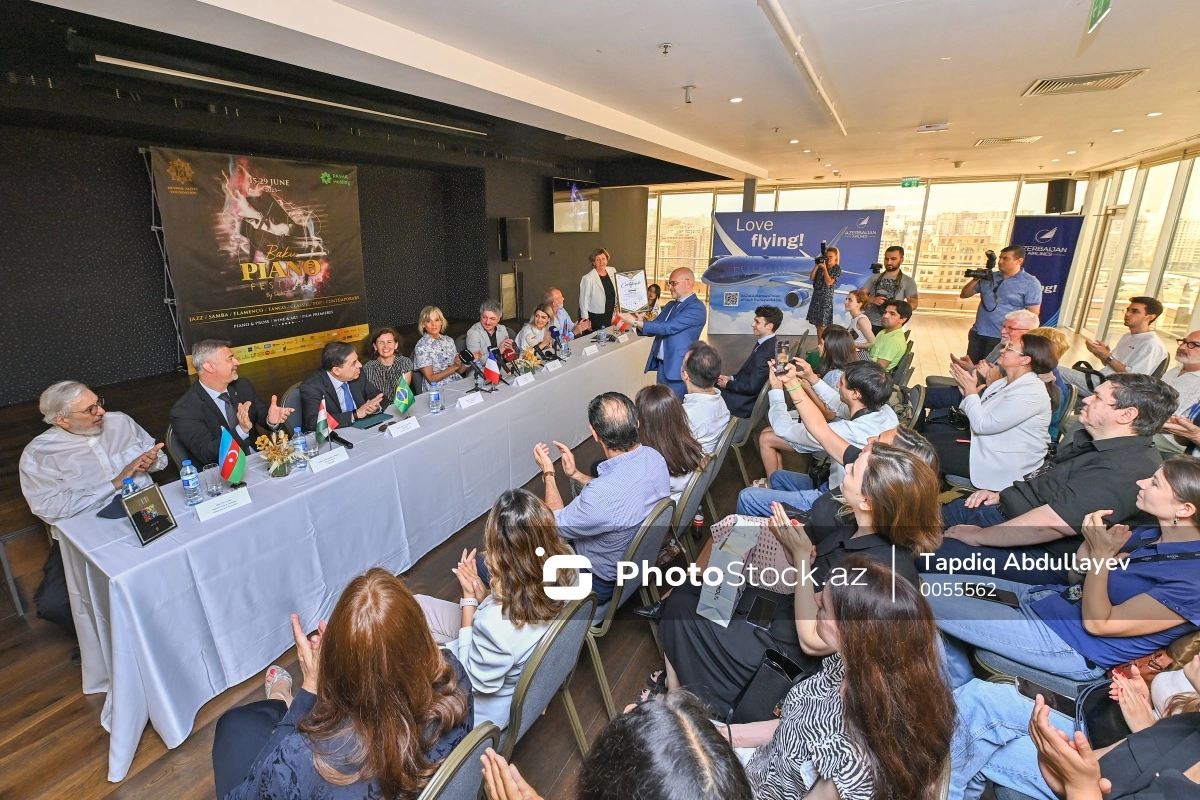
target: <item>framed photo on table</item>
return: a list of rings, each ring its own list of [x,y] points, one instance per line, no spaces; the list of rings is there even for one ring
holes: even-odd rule
[[[143,547],[178,526],[158,486],[152,483],[151,485],[131,495],[119,497],[127,515],[134,527]]]
[[[619,311],[629,313],[640,313],[649,309],[647,280],[645,270],[616,273],[616,283],[617,305]]]

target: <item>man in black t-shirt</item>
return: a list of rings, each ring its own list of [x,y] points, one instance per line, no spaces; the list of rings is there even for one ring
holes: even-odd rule
[[[921,560],[922,572],[943,572],[938,558],[965,558],[973,554],[995,559],[997,571],[968,570],[973,574],[984,574],[1028,584],[1067,583],[1067,574],[1061,570],[1004,569],[1004,563],[1010,554],[1062,556],[1077,551],[1083,518],[1092,511],[1112,509],[1105,524],[1153,522],[1152,518],[1137,508],[1138,481],[1152,476],[1162,463],[1152,438],[1174,411],[1178,396],[1174,389],[1156,378],[1140,374],[1114,374],[1087,400],[1080,418],[1082,427],[1045,468],[999,492],[982,490],[942,507],[946,540],[935,556]]]

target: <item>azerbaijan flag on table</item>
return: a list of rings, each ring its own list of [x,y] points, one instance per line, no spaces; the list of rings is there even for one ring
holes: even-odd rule
[[[402,415],[410,408],[414,401],[414,393],[401,374],[394,396],[393,402],[399,413]]]
[[[223,428],[219,451],[220,457],[220,475],[231,484],[241,483],[246,463],[246,456],[227,428]]]

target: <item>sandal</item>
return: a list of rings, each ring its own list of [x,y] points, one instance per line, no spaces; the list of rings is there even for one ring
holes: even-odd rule
[[[643,703],[653,701],[667,693],[666,677],[664,669],[659,669],[650,673],[646,680],[645,684],[639,693],[638,698],[635,704],[639,705]]]
[[[751,488],[760,488],[764,489],[769,488],[769,481],[765,478],[755,479],[751,484]]]
[[[271,665],[265,674],[265,688],[267,699],[271,699],[276,685],[282,681],[286,681],[288,685],[290,694],[294,685],[293,678],[285,669],[278,665]]]

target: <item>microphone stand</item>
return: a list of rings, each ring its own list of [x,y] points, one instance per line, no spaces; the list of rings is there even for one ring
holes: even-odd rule
[[[467,362],[471,368],[477,380],[475,386],[466,393],[477,392],[488,394],[495,392],[498,388],[488,380],[483,372],[475,362],[472,360]]]

